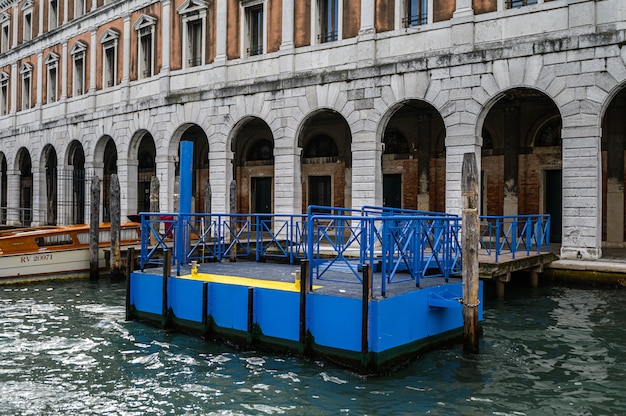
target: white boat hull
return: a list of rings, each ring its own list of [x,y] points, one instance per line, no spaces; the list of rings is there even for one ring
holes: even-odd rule
[[[89,248],[80,249],[45,251],[41,252],[9,255],[0,256],[0,284],[27,281],[47,280],[61,278],[71,278],[86,277],[89,273],[90,268],[89,255]],[[106,266],[105,252],[110,251],[110,248],[100,248],[98,264],[101,269]]]

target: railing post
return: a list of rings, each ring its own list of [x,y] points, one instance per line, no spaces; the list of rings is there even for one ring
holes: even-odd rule
[[[497,264],[498,260],[498,259],[501,248],[500,245],[500,239],[502,228],[502,226],[500,218],[496,218],[496,245],[495,260]]]

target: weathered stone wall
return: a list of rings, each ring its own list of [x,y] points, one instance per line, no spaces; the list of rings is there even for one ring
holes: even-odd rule
[[[602,251],[602,174],[600,142],[603,112],[626,81],[626,7],[618,0],[603,1],[549,2],[526,9],[510,10],[445,21],[418,31],[390,31],[360,39],[348,39],[329,45],[281,50],[262,59],[230,61],[226,64],[163,73],[151,79],[94,92],[46,106],[33,91],[34,110],[18,112],[20,99],[18,64],[29,60],[37,71],[40,67],[31,50],[23,47],[0,57],[0,67],[11,65],[11,86],[17,93],[8,116],[0,117],[0,144],[9,170],[9,206],[20,206],[15,188],[19,148],[27,149],[32,159],[35,200],[41,202],[45,197],[41,159],[45,145],[53,146],[63,167],[67,164],[70,141],[82,142],[88,167],[102,177],[105,142],[114,139],[118,152],[118,174],[122,187],[122,214],[132,212],[134,185],[128,173],[134,156],[128,152],[140,131],[149,131],[155,140],[162,210],[173,210],[175,189],[174,172],[179,139],[188,126],[198,125],[209,140],[209,160],[214,212],[228,212],[233,153],[230,146],[237,123],[253,115],[269,125],[275,142],[274,203],[277,212],[300,212],[306,202],[306,165],[300,165],[299,135],[305,119],[320,109],[332,110],[345,119],[350,131],[352,166],[333,170],[334,204],[354,207],[382,203],[382,132],[397,106],[409,100],[423,101],[437,110],[445,125],[445,158],[431,161],[431,207],[459,214],[461,209],[460,180],[463,153],[475,152],[479,166],[502,173],[502,156],[481,156],[482,128],[486,115],[507,90],[520,87],[538,90],[553,101],[562,119],[563,225],[563,257],[599,258]],[[540,170],[559,166],[552,156],[529,154],[520,159],[519,213],[541,211]],[[501,213],[503,178],[488,176],[486,202],[489,212]],[[142,2],[130,2],[101,16],[105,23],[123,30],[121,15]],[[239,28],[228,27],[228,58],[239,58]],[[51,35],[42,40],[42,47],[59,43],[63,36]],[[98,24],[97,15],[82,23],[95,29]],[[238,2],[230,0],[228,13],[238,10]],[[306,44],[308,39],[295,34],[296,44]],[[118,51],[122,60],[124,47],[121,39]],[[96,65],[101,65],[101,52],[96,53]],[[291,66],[282,66],[287,55]]]

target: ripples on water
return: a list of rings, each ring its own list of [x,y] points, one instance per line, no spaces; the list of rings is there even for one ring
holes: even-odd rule
[[[0,287],[0,415],[67,415],[88,414],[111,415],[410,415],[414,414],[573,415],[615,415],[626,412],[626,317],[625,312],[626,291],[566,288],[515,289],[519,294],[507,293],[508,299],[487,302],[480,356],[467,357],[459,346],[426,354],[410,366],[389,376],[366,378],[326,363],[252,352],[241,352],[186,335],[169,333],[138,323],[124,321],[124,284],[74,281]]]

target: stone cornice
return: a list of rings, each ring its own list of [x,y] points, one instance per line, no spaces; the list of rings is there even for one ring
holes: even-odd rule
[[[0,0],[0,12],[4,11],[8,9],[13,6],[13,5],[18,3],[18,0]]]

